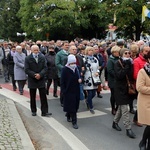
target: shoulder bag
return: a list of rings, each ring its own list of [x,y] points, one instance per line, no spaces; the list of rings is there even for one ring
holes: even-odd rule
[[[134,84],[130,82],[128,76],[126,74],[126,78],[128,87],[128,93],[129,95],[133,95],[136,94],[136,90]],[[124,68],[123,65],[119,59],[119,62],[122,68]]]

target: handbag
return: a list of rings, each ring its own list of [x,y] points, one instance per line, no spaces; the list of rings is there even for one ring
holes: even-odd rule
[[[128,93],[129,95],[133,95],[136,94],[136,90],[134,84],[135,83],[131,83],[127,75],[126,74],[126,78],[128,87]],[[120,60],[119,61],[119,62],[122,68],[124,68]]]
[[[99,76],[93,76],[91,72],[92,81],[94,86],[97,86],[101,84],[101,82]]]
[[[100,80],[99,76],[96,76],[92,74],[90,67],[89,66],[89,70],[91,74],[92,81],[94,86],[97,86],[101,84],[101,80]]]

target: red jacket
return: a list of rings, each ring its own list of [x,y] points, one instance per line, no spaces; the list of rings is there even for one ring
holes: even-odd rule
[[[141,68],[143,68],[146,62],[145,58],[140,54],[139,55],[135,60],[134,58],[133,67],[133,77],[135,81],[137,78],[138,73]]]

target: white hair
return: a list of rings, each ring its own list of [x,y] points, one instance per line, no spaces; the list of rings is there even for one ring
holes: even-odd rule
[[[19,51],[17,50],[22,50],[22,47],[18,45],[17,47],[16,45],[16,50]]]

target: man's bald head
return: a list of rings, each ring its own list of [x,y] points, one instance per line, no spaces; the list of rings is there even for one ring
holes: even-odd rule
[[[39,47],[36,45],[32,45],[31,48],[31,52],[35,54],[39,53]]]

